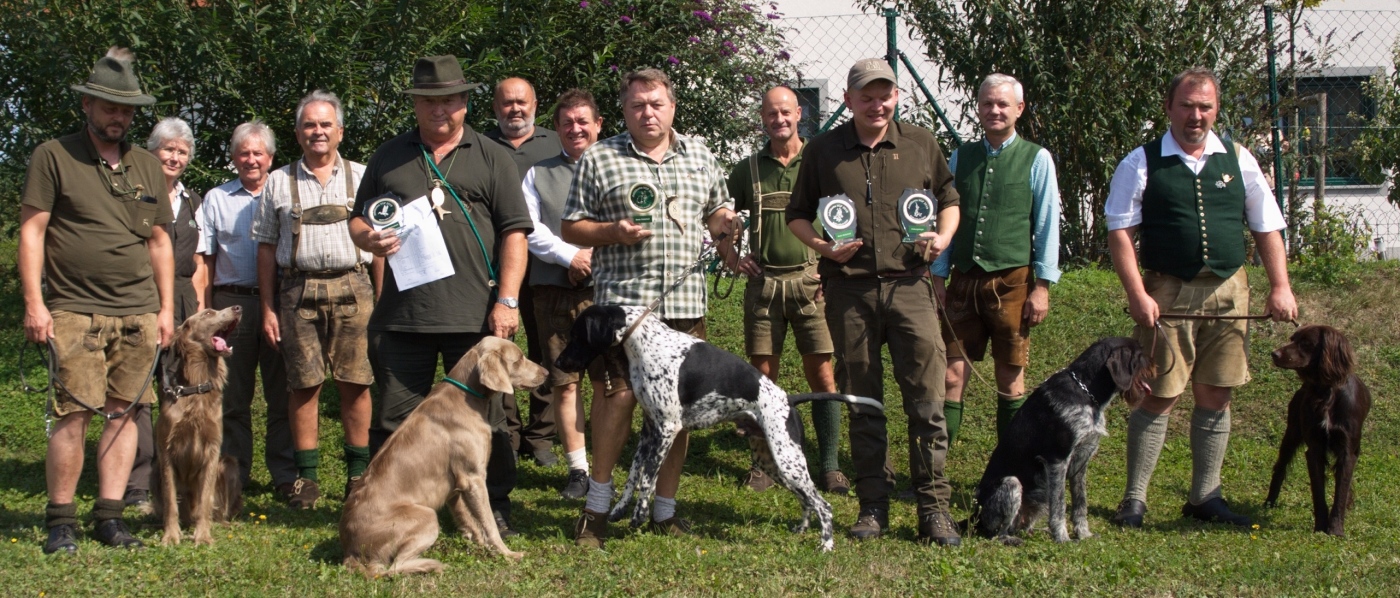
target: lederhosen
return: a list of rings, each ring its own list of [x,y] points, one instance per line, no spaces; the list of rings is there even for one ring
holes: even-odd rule
[[[349,219],[355,196],[353,176],[349,163],[342,156],[341,168],[345,181],[346,204],[325,204],[303,209],[300,200],[298,167],[294,164],[290,171],[290,177],[292,249],[288,267],[281,268],[281,276],[284,281],[301,278],[305,279],[302,294],[295,305],[301,317],[311,319],[315,317],[315,309],[317,297],[353,297],[354,293],[347,280],[336,281],[347,273],[359,273],[364,271],[364,264],[360,262],[357,249],[355,265],[345,270],[306,271],[298,268],[298,258],[303,226],[325,226],[343,222]],[[334,294],[329,286],[338,283],[344,287]]]
[[[801,313],[806,316],[817,314],[816,298],[805,294],[802,284],[805,274],[809,269],[814,277],[819,254],[810,248],[806,248],[807,259],[801,264],[788,266],[763,265],[762,286],[779,285],[773,293],[763,292],[763,296],[778,297],[805,297]],[[766,194],[762,193],[757,152],[749,157],[749,163],[754,201],[754,211],[749,220],[751,252],[757,255],[762,251],[761,223],[765,212],[785,212],[791,197],[791,191],[777,191]],[[755,306],[755,313],[761,317],[768,316],[768,306]]]

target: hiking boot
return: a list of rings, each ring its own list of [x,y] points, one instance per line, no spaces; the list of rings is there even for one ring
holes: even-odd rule
[[[49,528],[48,537],[43,546],[43,554],[50,554],[60,553],[65,554],[75,554],[78,548],[76,543],[77,531],[76,525],[70,524],[61,524]]]
[[[648,532],[675,537],[683,537],[689,535],[691,531],[691,522],[676,515],[662,521],[651,521],[648,525]]]
[[[1142,528],[1146,507],[1144,502],[1136,499],[1125,498],[1120,504],[1116,513],[1111,519],[1112,522],[1120,527],[1127,528]]]
[[[934,543],[940,546],[960,546],[961,540],[956,525],[947,511],[941,510],[936,512],[920,516],[917,528],[917,540],[924,544]]]
[[[840,470],[834,470],[823,473],[820,489],[826,492],[842,496],[849,495],[851,488],[848,480]]]
[[[584,497],[587,493],[589,486],[589,479],[588,474],[585,470],[579,469],[570,469],[568,475],[566,485],[560,493],[560,498],[571,500],[576,500]]]
[[[743,484],[744,485],[756,492],[762,492],[770,488],[775,484],[774,480],[763,471],[757,467],[751,467]]]
[[[117,518],[104,520],[96,523],[94,537],[100,542],[110,547],[119,548],[137,549],[144,548],[144,544],[130,533],[123,520]]]
[[[319,484],[315,481],[304,478],[298,478],[293,484],[292,492],[288,500],[288,505],[295,509],[308,510],[313,508],[320,497]]]
[[[558,457],[549,449],[534,450],[536,451],[523,450],[519,453],[522,460],[529,458],[534,461],[538,466],[546,468],[553,467],[559,463]]]
[[[1247,527],[1251,526],[1252,520],[1247,516],[1235,513],[1230,510],[1227,503],[1223,498],[1215,497],[1199,505],[1193,505],[1189,502],[1183,505],[1182,510],[1183,517],[1190,517],[1207,523],[1222,523],[1236,526]]]
[[[879,538],[888,526],[888,515],[886,509],[870,507],[863,507],[855,524],[850,529],[847,535],[856,541]]]
[[[290,501],[296,495],[296,486],[294,482],[283,482],[275,486],[273,492],[276,498],[284,502]]]
[[[608,526],[608,514],[594,512],[584,508],[574,527],[574,540],[576,545],[598,549],[602,549],[607,536]]]
[[[344,497],[347,501],[352,493],[363,485],[363,476],[352,476],[347,479],[344,490]]]
[[[128,507],[140,507],[149,504],[150,500],[149,490],[130,488],[125,493],[123,499],[124,505]]]
[[[499,511],[493,511],[493,515],[498,529],[499,536],[503,539],[515,537],[520,533],[512,528],[506,515]]]

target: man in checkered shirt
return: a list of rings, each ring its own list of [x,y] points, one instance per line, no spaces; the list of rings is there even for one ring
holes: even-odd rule
[[[729,234],[718,243],[722,257],[729,258],[738,223],[727,195],[723,172],[701,139],[677,134],[671,129],[677,103],[669,76],[657,69],[643,69],[625,75],[620,92],[627,132],[595,144],[582,155],[564,210],[561,234],[564,241],[594,248],[592,263],[596,304],[646,307],[656,300],[699,256],[706,228],[714,238]],[[605,356],[606,397],[594,397],[592,411],[594,464],[585,507],[575,527],[576,544],[601,548],[607,532],[607,515],[613,494],[612,473],[630,433],[636,403],[627,381],[628,364],[620,346]],[[667,296],[654,315],[674,329],[705,339],[705,277],[693,275]],[[675,499],[689,435],[681,432],[660,471],[653,510],[652,530],[670,534],[686,534],[689,524],[675,515]]]

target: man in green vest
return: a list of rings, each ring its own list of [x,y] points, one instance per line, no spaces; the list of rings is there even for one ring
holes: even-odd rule
[[[1193,469],[1189,499],[1181,510],[1183,517],[1248,527],[1251,519],[1231,511],[1221,496],[1221,471],[1230,431],[1231,388],[1247,383],[1247,327],[1243,320],[1178,318],[1179,313],[1219,317],[1247,315],[1250,293],[1243,265],[1245,258],[1244,228],[1247,223],[1271,286],[1264,312],[1279,322],[1296,319],[1297,305],[1289,284],[1281,230],[1286,225],[1255,157],[1236,143],[1225,144],[1211,131],[1219,110],[1219,82],[1211,70],[1196,68],[1177,74],[1168,88],[1165,105],[1171,131],[1132,152],[1116,167],[1105,209],[1110,253],[1126,294],[1138,341],[1153,351],[1157,376],[1150,381],[1151,393],[1129,415],[1127,489],[1113,521],[1124,527],[1141,527],[1146,509],[1146,491],[1165,438],[1171,408],[1190,383],[1195,403],[1190,429]]]
[[[1018,80],[1003,74],[991,74],[981,83],[977,99],[978,115],[985,138],[964,144],[952,153],[949,162],[962,203],[961,221],[950,248],[931,266],[934,287],[951,325],[942,329],[948,352],[945,413],[950,445],[957,437],[963,414],[963,394],[972,361],[981,361],[990,342],[995,366],[998,440],[1024,401],[1024,370],[1028,363],[1030,329],[1044,320],[1048,311],[1049,286],[1059,280],[1059,193],[1054,164],[1048,150],[1018,136],[1014,127],[1024,108],[1024,89]],[[949,288],[943,285],[951,270],[953,275]]]
[[[735,269],[749,276],[743,303],[746,352],[755,368],[776,382],[787,328],[791,326],[808,384],[813,392],[835,392],[836,388],[831,359],[833,347],[824,312],[825,306],[816,269],[818,255],[793,235],[786,225],[785,211],[802,162],[800,156],[804,143],[796,130],[803,112],[792,89],[780,85],[765,93],[760,109],[761,123],[768,140],[759,151],[736,164],[726,182],[737,211],[749,210],[750,253],[738,261]],[[821,490],[846,495],[851,486],[838,467],[837,454],[839,447],[841,405],[832,401],[812,404],[812,416],[817,438],[823,475],[817,481]],[[758,466],[752,466],[746,484],[754,490],[763,491],[775,484]]]

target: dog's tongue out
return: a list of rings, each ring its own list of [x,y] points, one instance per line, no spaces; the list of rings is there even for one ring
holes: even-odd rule
[[[228,351],[230,347],[225,339],[221,336],[216,336],[211,337],[211,343],[213,347],[217,352],[222,353]]]

